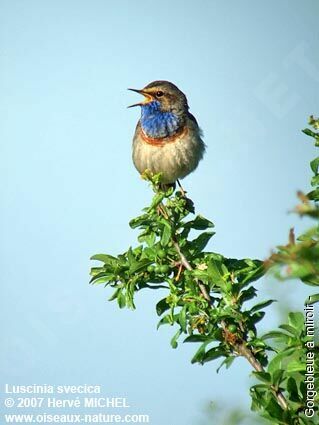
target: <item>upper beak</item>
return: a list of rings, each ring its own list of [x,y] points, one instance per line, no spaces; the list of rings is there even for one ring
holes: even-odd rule
[[[150,94],[146,92],[141,89],[138,89],[128,88],[128,90],[136,92],[143,95],[145,98],[142,102],[138,103],[128,106],[128,108],[134,107],[136,106],[140,106],[144,104],[148,103],[153,100],[153,98]]]

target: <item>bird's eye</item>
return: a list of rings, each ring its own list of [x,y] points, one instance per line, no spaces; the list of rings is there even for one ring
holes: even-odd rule
[[[160,91],[160,90],[156,92],[156,97],[162,97],[164,93],[162,92],[164,91]]]

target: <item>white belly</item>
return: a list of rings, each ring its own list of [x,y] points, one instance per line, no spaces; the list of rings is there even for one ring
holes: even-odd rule
[[[146,169],[155,174],[162,173],[162,183],[172,183],[194,171],[203,155],[204,154],[205,146],[198,134],[190,130],[187,134],[176,139],[176,141],[157,146],[148,143],[139,136],[136,135],[133,142],[133,163],[141,175]]]

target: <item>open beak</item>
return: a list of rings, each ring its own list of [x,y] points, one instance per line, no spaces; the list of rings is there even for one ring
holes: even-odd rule
[[[128,106],[128,108],[134,107],[136,106],[140,106],[144,104],[146,104],[152,101],[153,99],[153,98],[150,94],[146,92],[141,89],[142,90],[136,89],[128,88],[128,90],[136,92],[143,95],[145,98],[142,102],[138,103]]]

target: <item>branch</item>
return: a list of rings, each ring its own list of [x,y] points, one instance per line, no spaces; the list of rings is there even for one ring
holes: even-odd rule
[[[173,240],[173,244],[179,256],[180,256],[181,262],[187,270],[193,270],[192,266],[190,264],[184,255],[181,251],[177,241],[174,238]],[[211,298],[205,286],[202,282],[197,279],[196,280],[196,281],[204,298],[210,303],[211,303]]]
[[[252,351],[246,345],[245,341],[233,343],[233,345],[238,354],[244,357],[251,365],[257,372],[263,372],[265,371],[262,365],[254,355]],[[183,253],[182,253],[179,245],[174,236],[173,239],[173,244],[180,258],[181,262],[186,269],[191,271],[193,268]],[[275,387],[271,386],[273,393],[277,400],[279,405],[285,410],[288,410],[288,404],[284,396],[281,391],[276,389]],[[211,298],[204,284],[200,280],[196,279],[196,281],[203,296],[211,305]],[[224,324],[223,320],[221,324],[224,332],[229,332],[226,327],[225,322]]]
[[[246,358],[246,359],[257,372],[263,372],[265,371],[263,367],[253,353],[247,346],[244,341],[239,343],[234,343],[234,347],[238,353],[242,356]],[[279,405],[285,410],[288,410],[288,404],[284,396],[281,391],[277,389],[273,386],[271,386],[273,393],[277,400]],[[225,331],[224,327],[223,328]]]

